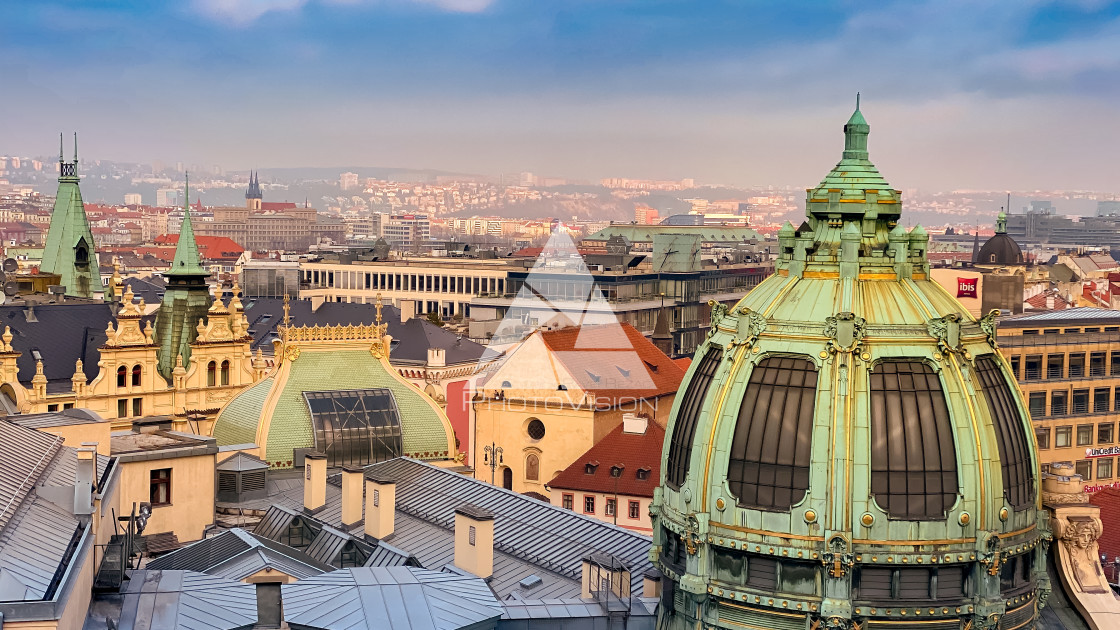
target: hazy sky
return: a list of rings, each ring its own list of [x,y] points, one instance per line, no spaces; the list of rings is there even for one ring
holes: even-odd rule
[[[871,157],[896,188],[1085,189],[1120,191],[1120,3],[1090,0],[1078,2],[952,0],[826,3],[623,0],[193,0],[166,2],[103,0],[54,2],[0,1],[0,153],[41,154],[53,152],[58,131],[79,131],[84,158],[219,164],[227,168],[354,165],[420,167],[493,174],[523,170],[568,177],[694,178],[706,183],[814,186],[840,156],[843,126],[859,89],[871,129]]]

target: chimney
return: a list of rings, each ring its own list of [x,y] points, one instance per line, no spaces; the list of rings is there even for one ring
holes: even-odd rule
[[[494,515],[486,509],[464,503],[455,509],[454,534],[454,565],[483,579],[489,578],[493,572]]]
[[[427,352],[427,367],[446,367],[445,350],[442,348],[430,347]]]
[[[380,540],[389,536],[394,532],[395,512],[395,481],[387,477],[380,476],[375,472],[365,477],[365,515],[364,530],[367,537]]]
[[[326,301],[325,296],[321,295],[314,295],[310,297],[311,306],[312,312],[317,312],[320,306]]]
[[[343,529],[347,531],[362,523],[363,509],[363,496],[364,486],[363,482],[364,470],[361,466],[344,466],[341,475],[341,486],[342,490],[341,499],[341,522]]]
[[[93,494],[96,472],[96,443],[83,442],[77,450],[77,462],[74,489],[74,514],[80,518],[90,516],[93,512]]]
[[[416,316],[416,301],[412,299],[402,299],[399,304],[399,308],[401,323],[405,323]]]
[[[325,453],[312,452],[305,455],[304,492],[304,511],[308,514],[314,514],[322,510],[326,503],[326,473],[327,463]]]
[[[623,418],[623,433],[634,434],[645,434],[648,426],[648,418],[643,415],[632,413],[624,413]]]
[[[662,593],[662,574],[656,569],[649,569],[643,576],[643,587],[642,598],[660,598]]]

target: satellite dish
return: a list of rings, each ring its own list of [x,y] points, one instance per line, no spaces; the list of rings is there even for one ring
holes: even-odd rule
[[[7,296],[15,296],[19,294],[19,288],[18,283],[13,281],[9,281],[4,283],[3,288],[3,293]]]
[[[13,258],[8,258],[3,261],[2,268],[3,272],[12,273],[19,271],[19,263]]]

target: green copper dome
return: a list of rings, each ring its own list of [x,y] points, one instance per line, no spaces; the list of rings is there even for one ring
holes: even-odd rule
[[[929,278],[928,234],[919,226],[907,232],[898,222],[902,200],[867,159],[868,125],[858,110],[845,126],[845,156],[818,187],[807,192],[807,223],[782,228],[776,272],[730,309],[714,303],[711,333],[698,350],[671,414],[663,457],[663,482],[650,509],[655,524],[652,558],[674,585],[660,609],[659,628],[946,628],[1030,627],[1050,588],[1044,568],[1047,527],[1039,502],[1039,464],[1027,410],[1006,362],[995,346],[994,315],[975,321],[957,300]]]

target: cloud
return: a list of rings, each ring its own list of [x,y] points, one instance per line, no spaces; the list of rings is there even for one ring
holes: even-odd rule
[[[251,24],[267,13],[291,12],[302,8],[314,0],[194,0],[193,6],[197,12],[213,20],[240,26]],[[410,4],[431,6],[441,10],[460,13],[476,13],[486,10],[496,0],[318,0],[323,4],[334,5],[391,4]]]

